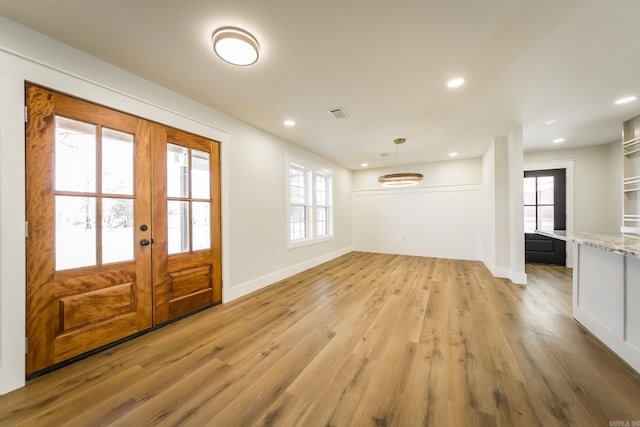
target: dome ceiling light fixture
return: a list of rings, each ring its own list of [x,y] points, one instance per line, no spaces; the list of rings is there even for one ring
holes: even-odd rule
[[[382,175],[378,177],[378,181],[385,187],[404,187],[416,185],[423,179],[423,175],[419,173],[410,173],[398,173],[388,174]],[[398,138],[393,141],[396,146],[394,161],[394,168],[396,164],[398,147],[398,146],[406,142],[406,138]]]
[[[260,46],[257,40],[253,35],[242,29],[234,27],[223,27],[216,30],[212,36],[212,40],[213,50],[219,58],[228,63],[239,66],[247,66],[256,63],[259,57]]]

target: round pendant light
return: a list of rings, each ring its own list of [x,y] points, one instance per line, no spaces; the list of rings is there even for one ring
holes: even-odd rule
[[[407,172],[409,173],[395,173],[382,175],[378,177],[378,181],[385,187],[404,187],[416,185],[423,179],[423,174],[417,173]],[[406,142],[406,138],[399,138],[394,140],[394,144],[396,145],[396,148],[394,160],[394,166],[396,165],[398,146]]]
[[[243,66],[253,65],[259,59],[259,44],[255,37],[246,31],[235,27],[223,27],[214,32],[212,38],[213,49],[217,56],[226,62],[234,65]]]
[[[380,176],[378,180],[383,186],[388,187],[401,187],[417,185],[423,178],[423,175],[418,173],[396,173],[394,174],[388,174]]]

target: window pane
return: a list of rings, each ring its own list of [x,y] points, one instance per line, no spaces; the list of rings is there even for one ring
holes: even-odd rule
[[[134,260],[134,237],[133,220],[134,208],[133,200],[129,199],[118,199],[102,198],[102,264],[130,260]]]
[[[524,233],[534,233],[536,230],[536,206],[524,206]]]
[[[302,239],[307,237],[306,228],[306,206],[290,206],[290,240],[295,240]]]
[[[316,201],[317,205],[321,205],[323,206],[327,205],[327,177],[320,175],[316,175]]]
[[[325,207],[318,207],[316,210],[316,220],[317,236],[325,236],[328,234],[327,211],[328,209]]]
[[[200,199],[210,199],[210,177],[209,154],[198,150],[192,150],[192,197]]]
[[[554,230],[554,206],[538,206],[538,230]]]
[[[537,204],[545,204],[554,205],[554,179],[553,175],[548,177],[538,177],[538,200]]]
[[[134,195],[134,182],[134,139],[133,135],[114,130],[103,128],[102,139],[102,192],[112,194]]]
[[[290,199],[290,203],[296,203],[305,204],[307,200],[306,190],[306,186],[305,171],[296,167],[290,167],[289,172]]]
[[[167,144],[167,193],[168,197],[189,197],[189,181],[188,158],[188,149],[183,147],[172,144]]]
[[[96,126],[91,124],[56,116],[55,143],[55,190],[62,191],[96,192]]]
[[[55,228],[56,250],[56,270],[96,265],[96,198],[90,197],[55,196],[55,205],[56,221]]]
[[[193,216],[193,250],[208,249],[210,248],[211,235],[210,222],[210,203],[206,202],[192,202]]]
[[[524,179],[523,191],[524,195],[524,205],[536,205],[536,177],[528,177]]]
[[[185,252],[189,252],[189,239],[190,235],[189,228],[189,202],[183,201],[168,201],[168,215],[167,219],[168,225],[168,253],[171,254]]]

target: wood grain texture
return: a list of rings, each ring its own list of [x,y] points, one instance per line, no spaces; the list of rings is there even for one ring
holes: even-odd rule
[[[493,278],[483,265],[477,262],[353,252],[230,303],[217,306],[27,383],[27,387],[0,397],[0,425],[323,426],[608,426],[610,421],[640,421],[640,377],[571,319],[571,271],[562,267],[528,266],[529,286],[514,285],[506,280]]]
[[[55,196],[61,193],[78,196],[90,196],[97,202],[96,238],[98,248],[102,239],[99,231],[102,193],[99,184],[95,193],[55,192],[55,138],[56,116],[69,118],[124,132],[134,136],[135,164],[135,205],[136,237],[140,237],[139,224],[150,224],[150,123],[135,117],[43,88],[27,84],[25,88],[29,117],[26,130],[26,205],[30,231],[27,241],[27,335],[29,339],[29,350],[27,356],[27,373],[31,374],[53,364],[152,327],[151,260],[150,249],[135,245],[135,260],[59,271],[55,270],[56,227]],[[98,154],[95,166],[100,184],[100,163]],[[100,154],[100,137],[95,137],[94,146]]]
[[[160,324],[222,300],[221,249],[221,221],[220,166],[219,143],[202,137],[154,123],[152,135],[153,188],[152,192],[153,214],[153,277],[154,289],[155,323]],[[175,144],[191,149],[196,149],[210,154],[210,182],[211,196],[210,203],[211,233],[210,237],[211,247],[208,249],[168,255],[167,214],[167,143]],[[186,271],[209,270],[207,280],[195,280],[187,287],[185,282],[176,283]],[[191,203],[191,198],[187,197],[179,199]]]

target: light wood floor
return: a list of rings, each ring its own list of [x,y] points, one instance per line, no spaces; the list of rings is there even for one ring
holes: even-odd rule
[[[304,426],[609,426],[611,421],[640,422],[640,376],[611,354],[571,319],[571,271],[560,267],[528,266],[529,286],[517,286],[491,276],[482,263],[474,262],[353,252],[236,301],[213,308],[32,381],[24,388],[0,397],[0,425],[77,426],[121,425]]]

